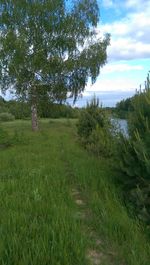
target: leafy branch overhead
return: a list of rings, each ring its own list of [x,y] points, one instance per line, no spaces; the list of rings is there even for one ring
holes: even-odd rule
[[[98,39],[96,31],[96,27],[99,20],[99,11],[97,1],[93,0],[79,0],[71,2],[61,0],[51,1],[52,0],[44,1],[40,0],[34,1],[30,1],[24,0],[20,1],[14,0],[10,1],[2,0],[0,4],[1,15],[0,22],[1,33],[0,38],[1,45],[0,48],[0,62],[1,86],[4,91],[10,87],[15,89],[16,94],[23,95],[27,98],[33,93],[32,87],[37,87],[34,91],[37,95],[41,93],[41,89],[48,93],[50,97],[56,100],[65,100],[69,91],[76,100],[78,93],[83,91],[89,76],[94,83],[99,73],[100,69],[106,62],[106,50],[109,43],[109,34],[102,39]]]

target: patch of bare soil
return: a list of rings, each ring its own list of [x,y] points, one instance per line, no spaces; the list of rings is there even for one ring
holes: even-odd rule
[[[93,265],[100,265],[103,257],[103,254],[95,250],[90,250],[92,249],[88,250],[87,257],[91,263]]]
[[[93,230],[89,222],[87,221],[92,219],[92,215],[89,209],[88,208],[85,198],[83,198],[82,194],[78,189],[74,188],[71,190],[71,194],[78,208],[77,212],[75,214],[75,218],[79,218],[82,222],[85,229],[84,229],[90,243],[89,249],[87,250],[86,257],[90,264],[93,265],[105,265],[103,264],[111,265],[116,264],[115,259],[116,261],[117,254],[118,253],[116,253],[110,249],[106,249],[105,242],[96,234],[95,230]]]
[[[84,230],[88,231],[89,239],[92,242],[92,248],[88,249],[87,252],[86,257],[89,261],[91,265],[100,265],[102,261],[104,255],[101,250],[98,249],[98,247],[102,245],[102,243],[101,239],[97,238],[95,234],[89,226]],[[73,198],[76,204],[79,208],[77,214],[76,212],[76,217],[81,218],[79,219],[85,220],[91,217],[90,213],[88,209],[85,201],[81,195],[81,193],[80,191],[76,189],[72,189],[71,192]],[[86,222],[85,221],[85,226],[87,226]],[[94,244],[95,246],[95,248],[93,248]]]

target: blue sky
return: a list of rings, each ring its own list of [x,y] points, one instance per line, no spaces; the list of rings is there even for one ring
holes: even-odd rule
[[[98,28],[99,36],[107,32],[111,34],[111,44],[108,48],[108,63],[101,69],[101,73],[94,85],[88,84],[82,98],[75,104],[78,106],[84,105],[87,99],[89,100],[94,93],[100,98],[104,106],[114,106],[119,99],[126,98],[133,95],[136,88],[139,88],[139,85],[144,83],[144,81],[150,68],[150,0],[98,0],[100,8],[101,19]]]
[[[94,85],[89,82],[84,91],[81,98],[76,102],[76,106],[84,106],[89,99],[95,94],[100,100],[104,106],[114,106],[119,101],[124,98],[124,99],[133,95],[140,84],[144,84],[147,74],[150,69],[150,0],[97,0],[100,7],[100,22],[97,29],[98,35],[99,37],[106,33],[111,33],[111,44],[108,48],[108,63],[101,69],[101,73]],[[10,98],[10,94],[8,92],[5,98]]]

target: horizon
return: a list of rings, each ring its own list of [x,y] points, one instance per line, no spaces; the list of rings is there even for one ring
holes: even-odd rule
[[[120,91],[122,92],[116,91],[99,91],[101,92],[97,93],[90,92],[84,96],[80,96],[77,100],[75,104],[73,104],[73,99],[67,99],[67,103],[69,103],[72,107],[76,107],[81,108],[86,106],[88,101],[89,103],[90,101],[93,97],[94,96],[100,100],[100,104],[102,104],[102,107],[115,107],[117,103],[118,103],[122,100],[127,100],[125,99],[130,98],[135,95],[136,91]]]
[[[92,85],[89,79],[81,98],[80,97],[76,103],[78,105],[84,105],[87,101],[91,99],[94,94],[98,97],[104,106],[114,106],[119,101],[134,95],[136,90],[139,89],[140,85],[143,87],[147,74],[150,69],[149,65],[150,53],[150,22],[149,18],[150,10],[150,1],[144,0],[126,0],[122,1],[118,0],[97,0],[100,8],[100,22],[97,27],[98,37],[102,37],[105,33],[111,33],[111,40],[110,45],[107,50],[107,63],[104,67],[100,69],[100,74],[94,84]],[[7,90],[5,98],[7,100],[14,98]],[[105,96],[107,91],[107,97]]]

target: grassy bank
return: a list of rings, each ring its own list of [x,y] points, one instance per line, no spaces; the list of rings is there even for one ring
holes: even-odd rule
[[[102,259],[100,264],[115,265],[122,263],[132,265],[149,265],[150,255],[150,246],[147,239],[144,235],[142,227],[128,216],[125,208],[122,204],[112,182],[112,177],[113,173],[109,161],[92,157],[81,148],[78,143],[75,130],[75,121],[62,119],[64,120],[42,120],[40,123],[41,130],[37,133],[30,132],[30,121],[19,121],[2,124],[3,128],[8,131],[9,135],[16,135],[16,141],[8,148],[0,150],[0,207],[1,211],[0,226],[0,264],[5,265],[46,265],[50,264],[55,265],[79,265],[90,264],[86,254],[88,248],[95,244],[90,241],[89,231],[93,231],[102,242],[101,247],[106,259]],[[84,219],[76,218],[77,206],[74,201],[72,194],[72,188],[77,189],[82,195],[86,203],[85,207],[88,211],[88,215]]]

